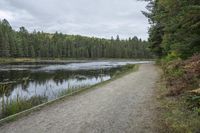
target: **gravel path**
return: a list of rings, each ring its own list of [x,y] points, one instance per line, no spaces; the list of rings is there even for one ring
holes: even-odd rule
[[[29,115],[18,120],[7,124],[1,127],[0,128],[0,133],[146,133],[155,133],[154,114],[153,113],[155,108],[154,87],[156,81],[159,75],[156,68],[153,64],[144,64],[140,66],[139,71],[131,73],[125,76],[102,86],[89,90],[67,99],[43,108],[42,110],[34,112]]]

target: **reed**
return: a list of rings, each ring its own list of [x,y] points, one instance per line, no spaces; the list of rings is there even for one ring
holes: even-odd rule
[[[25,97],[23,98],[18,97],[15,99],[7,99],[5,103],[4,101],[4,105],[1,106],[4,106],[4,108],[1,113],[0,118],[4,118],[6,117],[20,112],[26,110],[43,103],[47,102],[48,100],[46,96],[34,96],[30,98]]]

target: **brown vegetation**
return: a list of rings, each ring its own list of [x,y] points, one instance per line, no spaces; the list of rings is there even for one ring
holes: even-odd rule
[[[187,60],[183,61],[180,60],[180,59],[173,61],[167,63],[162,65],[164,70],[165,75],[167,84],[167,88],[169,88],[169,94],[167,95],[173,96],[178,95],[187,90],[191,90],[199,88],[200,80],[200,54],[199,54],[197,55],[196,55]]]

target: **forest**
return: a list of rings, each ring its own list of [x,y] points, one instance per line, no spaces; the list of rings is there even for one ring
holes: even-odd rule
[[[161,126],[165,132],[186,133],[195,133],[200,132],[200,83],[200,16],[200,0],[144,0],[149,2],[147,7],[148,11],[143,13],[149,20],[151,26],[149,30],[149,47],[153,53],[159,57],[157,63],[161,67],[163,71],[163,75],[159,82],[159,86],[158,90],[161,98],[159,98],[160,104],[160,110],[159,122]]]
[[[149,2],[148,7],[147,5],[148,12],[143,12],[143,13],[149,20],[149,24],[150,22],[151,26],[149,30],[149,38],[150,48],[157,56],[162,57],[170,56],[171,55],[185,59],[195,54],[200,53],[200,1],[198,0],[144,0]]]
[[[152,56],[151,52],[149,52],[148,47],[148,43],[136,37],[130,38],[125,40],[121,40],[118,35],[114,40],[113,36],[111,39],[103,39],[92,37],[86,37],[78,35],[68,35],[57,32],[53,34],[41,32],[36,32],[35,30],[31,33],[24,27],[20,27],[18,31],[13,30],[11,26],[7,20],[4,19],[0,21],[0,57],[19,57],[38,58],[42,57],[51,58],[151,58]]]

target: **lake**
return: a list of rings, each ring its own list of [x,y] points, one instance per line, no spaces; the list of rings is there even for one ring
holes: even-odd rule
[[[0,65],[0,118],[2,118],[21,111],[51,100],[53,100],[70,92],[70,91],[74,91],[81,88],[88,87],[107,80],[111,79],[115,73],[121,69],[128,64],[132,64],[149,63],[149,61],[70,61],[61,61],[59,62],[46,62],[24,63],[12,63],[8,64]],[[16,107],[17,109],[12,110]]]

